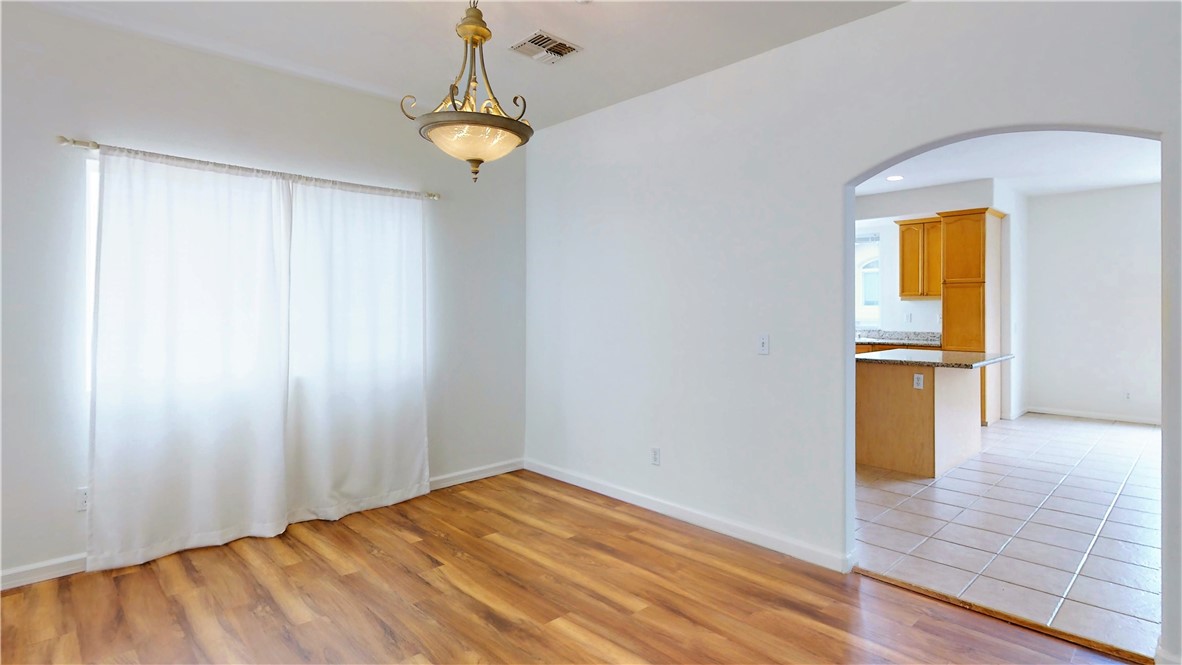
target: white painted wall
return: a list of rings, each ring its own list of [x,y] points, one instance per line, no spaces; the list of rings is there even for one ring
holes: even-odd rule
[[[1026,332],[1029,322],[1027,318],[1028,260],[1028,218],[1026,197],[1011,186],[999,181],[994,181],[993,208],[1008,214],[1001,221],[1002,266],[1001,304],[1001,351],[1015,355],[1013,360],[1000,364],[1001,394],[1001,417],[1010,420],[1021,417],[1026,411],[1026,383],[1028,355]]]
[[[74,512],[74,489],[87,481],[87,405],[84,400],[84,151],[58,147],[53,138],[58,134],[167,153],[363,183],[441,192],[443,201],[427,204],[427,331],[430,462],[433,478],[521,457],[524,427],[524,157],[516,154],[485,168],[478,185],[470,182],[465,164],[444,156],[421,138],[392,102],[44,13],[25,3],[3,3],[3,81],[3,549],[0,553],[5,571],[85,551],[84,513]]]
[[[994,197],[994,179],[981,179],[969,181],[857,196],[855,206],[857,219],[881,218],[890,217],[897,219],[916,217],[934,216],[936,212],[956,210],[988,206]]]
[[[852,545],[853,451],[852,183],[945,141],[1005,128],[1091,126],[1136,130],[1163,137],[1163,182],[1175,183],[1165,197],[1163,238],[1172,252],[1163,295],[1169,312],[1182,310],[1182,229],[1176,183],[1180,182],[1179,5],[1159,3],[909,3],[719,70],[540,131],[531,142],[527,167],[527,466],[705,524],[834,568],[848,565]],[[1164,427],[1165,470],[1163,655],[1178,654],[1182,583],[1180,419],[1174,414]],[[1166,320],[1166,413],[1182,411],[1182,316]],[[755,337],[770,332],[772,355],[755,355]],[[662,466],[647,463],[651,446],[663,447]]]
[[[1030,198],[1028,239],[1027,390],[1030,409],[1034,411],[1140,422],[1161,423],[1161,185],[1145,185]]]
[[[880,263],[881,287],[880,324],[871,328],[892,331],[941,332],[941,301],[937,299],[903,299],[899,297],[899,226],[890,218],[874,220],[859,220],[855,225],[858,233],[878,233],[880,241]],[[855,267],[862,262],[855,256]],[[909,313],[912,320],[906,320]]]

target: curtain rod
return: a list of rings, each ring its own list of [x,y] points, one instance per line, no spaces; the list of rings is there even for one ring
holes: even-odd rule
[[[363,188],[388,192],[407,197],[413,197],[436,201],[440,200],[440,195],[432,192],[420,192],[358,184],[299,175],[289,173],[264,170],[192,159],[169,156],[175,159],[183,159],[191,162],[235,169],[242,169],[259,173],[272,174],[283,177],[328,184]],[[73,139],[58,135],[57,140],[61,145],[91,150],[98,150],[104,146],[94,141]],[[106,146],[136,152],[145,152],[116,146]]]

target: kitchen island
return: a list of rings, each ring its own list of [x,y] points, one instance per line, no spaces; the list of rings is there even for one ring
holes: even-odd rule
[[[902,349],[856,354],[856,461],[860,464],[926,477],[935,477],[981,450],[980,385],[980,367],[1013,359],[1012,354]]]

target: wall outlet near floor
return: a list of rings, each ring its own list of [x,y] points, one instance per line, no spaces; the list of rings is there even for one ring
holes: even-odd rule
[[[913,375],[913,388],[921,390],[924,388],[924,375],[921,373],[917,373]]]
[[[81,512],[87,511],[89,507],[89,487],[81,487],[76,489],[76,511]]]
[[[1131,394],[1130,392],[1126,392],[1125,395],[1125,399],[1127,400],[1131,400]]]
[[[659,466],[661,463],[661,449],[658,447],[652,447],[650,453],[650,462],[652,465]]]
[[[757,353],[761,355],[766,355],[770,354],[770,334],[764,333],[759,335],[757,342]]]

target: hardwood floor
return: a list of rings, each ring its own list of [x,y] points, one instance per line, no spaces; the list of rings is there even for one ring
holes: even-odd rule
[[[717,663],[825,662],[974,663],[1118,662],[1080,647],[854,574],[842,575],[529,472],[521,471],[442,490],[395,506],[350,515],[336,522],[296,523],[276,539],[245,538],[224,546],[185,551],[138,566],[70,576],[3,592],[0,658],[5,662],[283,662],[591,663],[610,662]]]

